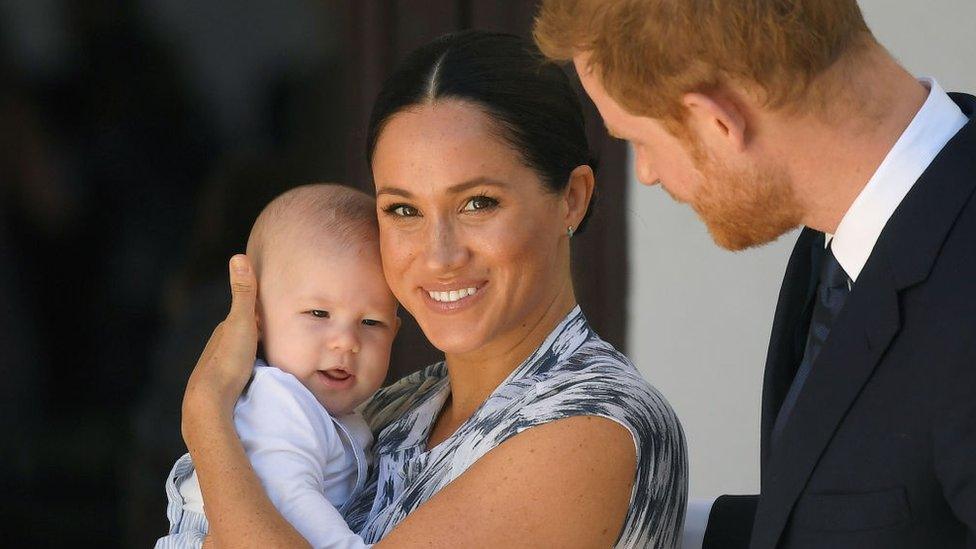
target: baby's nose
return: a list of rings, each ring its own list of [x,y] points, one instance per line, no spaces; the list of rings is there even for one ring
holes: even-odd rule
[[[360,351],[361,344],[355,328],[338,328],[333,333],[329,343],[331,349],[335,351],[345,353],[345,352],[356,353]]]

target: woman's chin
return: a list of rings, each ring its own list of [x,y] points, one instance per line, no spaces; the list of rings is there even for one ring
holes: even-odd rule
[[[461,355],[469,353],[476,350],[482,346],[484,342],[483,338],[479,337],[475,333],[468,331],[458,330],[457,326],[447,325],[429,329],[421,324],[421,328],[428,339],[433,346],[447,355]]]

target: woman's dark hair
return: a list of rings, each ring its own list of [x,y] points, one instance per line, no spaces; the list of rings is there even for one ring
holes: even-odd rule
[[[545,60],[531,42],[515,35],[472,30],[445,35],[410,53],[385,82],[374,104],[369,123],[367,139],[367,158],[370,163],[380,134],[389,118],[410,107],[443,99],[455,99],[468,102],[483,109],[498,126],[504,139],[519,153],[524,163],[539,175],[547,189],[555,193],[566,188],[571,171],[582,164],[596,168],[587,140],[583,113],[579,98],[562,68]],[[576,231],[583,229],[593,207],[593,201]]]

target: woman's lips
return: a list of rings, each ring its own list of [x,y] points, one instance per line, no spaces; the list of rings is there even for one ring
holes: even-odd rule
[[[455,302],[466,297],[475,295],[478,289],[475,285],[470,287],[462,287],[456,290],[444,291],[436,291],[428,290],[428,295],[436,301],[444,303],[447,302]]]
[[[437,288],[420,287],[419,291],[425,304],[432,310],[443,313],[452,313],[469,308],[481,299],[486,290],[487,282],[473,283],[452,284],[451,287]]]

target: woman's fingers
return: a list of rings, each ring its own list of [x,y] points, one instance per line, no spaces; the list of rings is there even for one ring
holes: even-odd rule
[[[204,355],[209,358],[214,368],[222,374],[223,381],[239,392],[245,385],[254,362],[258,337],[255,313],[257,286],[256,278],[247,256],[239,254],[231,257],[229,272],[232,297],[231,307],[227,318],[218,326]],[[230,395],[236,400],[238,394]]]
[[[232,296],[232,301],[230,313],[227,319],[245,319],[252,323],[254,321],[257,287],[256,279],[248,257],[242,253],[232,257],[230,261],[230,281]]]
[[[232,303],[227,318],[216,327],[190,377],[184,397],[184,435],[186,436],[187,421],[193,419],[196,411],[215,405],[224,410],[231,410],[250,376],[254,363],[258,337],[255,313],[257,287],[256,279],[247,257],[243,255],[236,255],[230,261],[230,283],[232,295]]]
[[[246,255],[240,254],[231,257],[229,270],[232,298],[231,307],[227,317],[218,328],[221,333],[215,334],[217,341],[216,346],[221,352],[216,356],[225,361],[221,368],[229,368],[231,373],[242,389],[248,378],[255,358],[258,334],[255,312],[256,305],[257,283],[254,272]]]

